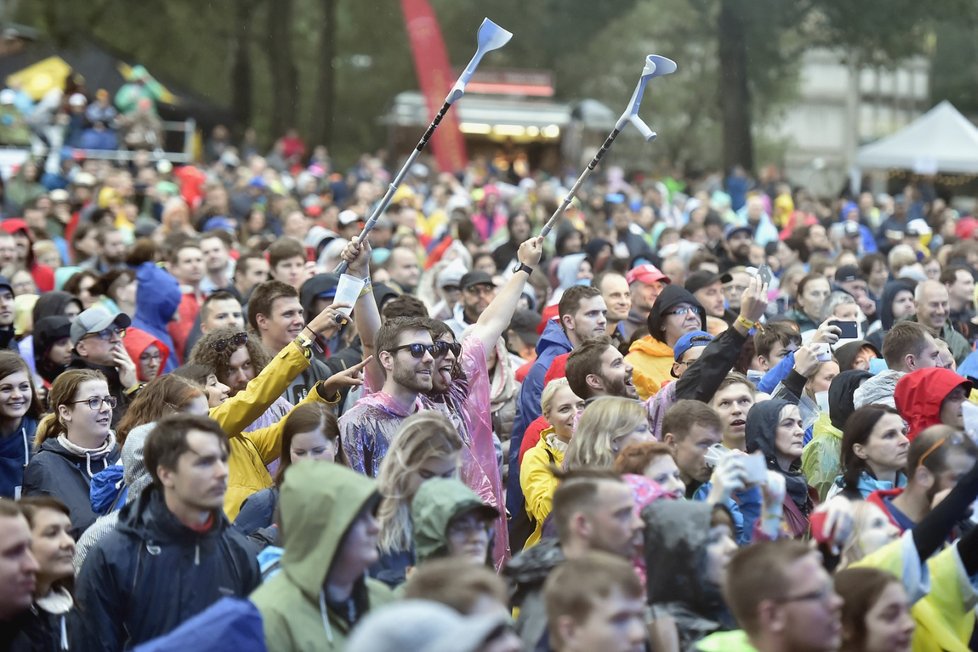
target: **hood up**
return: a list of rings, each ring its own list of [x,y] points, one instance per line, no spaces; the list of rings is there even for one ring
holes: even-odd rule
[[[857,389],[867,380],[873,377],[870,372],[856,369],[843,371],[831,381],[829,392],[829,415],[832,425],[841,432],[844,428],[845,422],[854,411],[854,396]]]
[[[879,306],[879,315],[882,331],[887,331],[892,327],[895,321],[892,310],[892,303],[897,294],[901,291],[908,291],[913,292],[915,287],[915,283],[907,279],[901,279],[887,282],[883,291]]]
[[[679,304],[687,303],[695,307],[700,317],[700,330],[706,330],[706,311],[696,298],[684,288],[677,285],[670,284],[665,286],[653,305],[647,321],[650,333],[655,339],[665,342],[664,331],[664,322],[667,312]]]
[[[941,423],[940,418],[941,404],[955,388],[964,385],[970,393],[972,383],[951,370],[934,367],[914,371],[905,375],[897,382],[894,394],[894,402],[898,411],[909,426],[908,436],[911,441],[922,431],[928,427]]]
[[[375,508],[380,499],[375,481],[340,465],[316,461],[303,461],[289,467],[280,491],[279,505],[281,509],[283,552],[281,564],[283,573],[311,600],[317,599],[346,534],[363,510]]]
[[[459,480],[444,478],[434,478],[423,483],[416,493],[411,505],[411,513],[416,555],[419,564],[431,558],[445,556],[448,552],[447,530],[450,522],[454,517],[476,510],[487,522],[495,521],[499,514],[495,508],[485,504],[477,494]]]
[[[130,357],[137,366],[137,372],[139,372],[139,359],[143,352],[151,345],[156,345],[160,353],[161,357],[158,376],[164,371],[170,354],[170,350],[168,346],[158,338],[151,334],[138,328],[131,327],[126,330],[126,334],[122,341],[125,348]],[[152,380],[152,378],[143,378],[140,373],[139,380],[145,382]]]
[[[703,615],[713,617],[716,610],[722,608],[720,588],[705,578],[707,547],[710,541],[713,506],[703,502],[679,500],[661,500],[654,502],[643,510],[648,600],[649,604],[680,603]]]

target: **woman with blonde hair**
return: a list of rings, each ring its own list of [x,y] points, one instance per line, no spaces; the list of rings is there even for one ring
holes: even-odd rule
[[[567,448],[571,444],[576,420],[584,406],[584,401],[573,393],[566,378],[557,378],[546,385],[541,396],[541,413],[550,425],[541,432],[539,443],[527,451],[520,466],[520,482],[523,492],[527,515],[533,520],[534,530],[527,538],[524,549],[535,545],[542,537],[542,525],[551,511],[553,495],[557,487],[558,480],[554,473],[554,467],[560,468],[565,458]]]
[[[618,453],[631,443],[654,440],[649,426],[647,413],[642,404],[632,399],[613,397],[603,397],[595,400],[586,407],[582,414],[564,459],[564,468],[569,469],[586,466],[607,469],[612,469]]]
[[[380,531],[378,545],[381,555],[380,560],[370,570],[370,575],[393,587],[405,582],[407,568],[414,564],[414,556],[410,506],[415,494],[423,482],[434,477],[457,477],[463,443],[456,428],[446,416],[434,411],[418,412],[405,419],[397,433],[380,467],[378,477],[378,490],[382,497],[377,516]]]
[[[92,478],[96,473],[116,463],[121,453],[111,430],[112,412],[116,405],[116,398],[110,394],[106,378],[100,372],[86,369],[74,369],[63,372],[54,382],[49,393],[49,404],[53,411],[43,418],[37,428],[34,444],[37,451],[25,470],[23,494],[52,496],[62,501],[71,511],[72,535],[76,540],[95,520],[96,516],[89,497]]]

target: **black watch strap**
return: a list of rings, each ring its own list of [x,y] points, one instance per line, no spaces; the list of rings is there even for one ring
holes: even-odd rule
[[[512,270],[514,274],[524,270],[528,275],[528,276],[532,276],[533,268],[521,262]]]

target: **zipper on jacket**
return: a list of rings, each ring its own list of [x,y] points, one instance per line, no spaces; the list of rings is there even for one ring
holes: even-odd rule
[[[200,554],[199,543],[195,543],[195,558],[194,565],[199,567],[200,563]]]

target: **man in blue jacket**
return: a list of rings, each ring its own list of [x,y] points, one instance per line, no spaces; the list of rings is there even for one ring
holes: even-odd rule
[[[507,490],[507,508],[512,516],[522,509],[523,497],[519,481],[519,454],[524,432],[529,424],[542,414],[540,402],[546,374],[552,362],[557,356],[567,353],[589,340],[605,336],[607,321],[607,308],[601,293],[597,288],[586,286],[572,286],[566,290],[558,305],[559,321],[552,321],[548,323],[537,345],[537,358],[522,384],[509,448],[509,470]]]
[[[122,650],[163,635],[224,597],[246,597],[260,582],[259,567],[248,542],[229,525],[222,508],[228,480],[228,439],[216,421],[207,417],[187,414],[173,414],[162,419],[148,437],[144,450],[144,461],[153,483],[121,510],[117,527],[90,550],[78,576],[76,593],[80,609],[74,610],[77,650]]]

